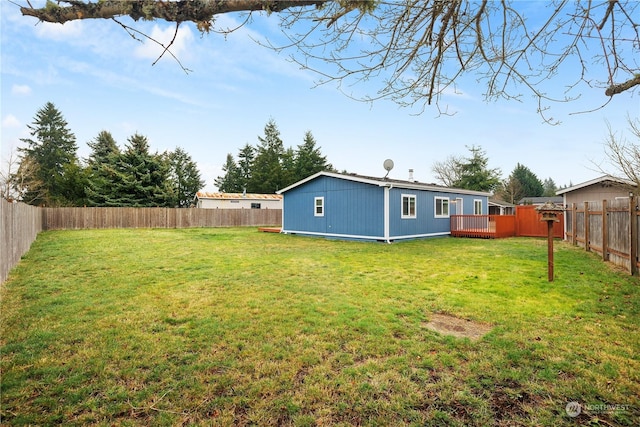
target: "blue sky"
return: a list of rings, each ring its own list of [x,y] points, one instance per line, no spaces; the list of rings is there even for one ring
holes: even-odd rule
[[[275,119],[286,147],[300,145],[307,130],[311,131],[323,153],[336,169],[373,176],[384,176],[383,161],[391,157],[396,166],[389,176],[405,180],[411,167],[417,181],[436,182],[431,170],[433,162],[445,160],[450,155],[468,155],[467,145],[482,146],[489,158],[489,167],[500,168],[505,178],[519,162],[529,168],[542,180],[551,176],[558,185],[576,184],[600,176],[595,165],[604,159],[603,143],[607,135],[606,121],[622,136],[627,134],[627,116],[638,117],[640,101],[630,93],[619,95],[604,108],[587,114],[570,114],[595,108],[607,101],[600,90],[584,90],[579,101],[569,104],[553,104],[550,115],[563,122],[555,127],[544,123],[536,111],[538,102],[525,96],[524,101],[484,102],[481,88],[468,78],[458,87],[459,93],[443,97],[442,105],[457,113],[452,116],[439,116],[437,108],[429,106],[422,114],[387,101],[364,104],[348,98],[333,85],[315,86],[318,76],[289,62],[286,55],[261,47],[252,40],[264,36],[277,37],[279,17],[256,16],[252,24],[226,37],[215,34],[201,36],[194,26],[182,25],[173,52],[191,72],[187,74],[168,55],[152,66],[159,54],[157,45],[137,42],[113,21],[70,22],[64,25],[46,24],[20,15],[18,7],[8,1],[1,1],[1,150],[3,167],[9,152],[21,145],[20,139],[28,136],[27,126],[44,103],[53,102],[63,114],[77,138],[80,158],[89,156],[88,144],[102,129],[111,132],[121,148],[135,131],[148,137],[152,150],[163,151],[183,147],[198,164],[208,191],[215,191],[213,180],[220,175],[228,152],[235,155],[246,142],[255,146],[268,120]],[[170,40],[175,25],[159,21],[135,24],[137,28],[159,40]],[[362,94],[376,90],[372,82],[352,88]],[[238,16],[220,16],[218,23],[233,26]]]

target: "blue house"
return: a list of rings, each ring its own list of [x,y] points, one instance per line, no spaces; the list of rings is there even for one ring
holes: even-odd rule
[[[346,239],[359,239],[389,242],[397,240],[450,235],[450,214],[488,214],[488,201],[489,193],[451,188],[416,182],[328,172],[319,172],[277,192],[283,195],[282,233],[286,233]]]

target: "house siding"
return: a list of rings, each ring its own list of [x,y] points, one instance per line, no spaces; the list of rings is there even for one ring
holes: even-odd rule
[[[482,214],[488,214],[488,194],[480,193],[466,194],[450,191],[440,191],[429,188],[415,188],[419,185],[409,182],[404,186],[397,182],[391,182],[366,180],[360,181],[352,179],[320,174],[284,190],[283,223],[282,232],[351,239],[383,240],[389,241],[450,234],[450,217],[435,218],[435,197],[441,197],[450,200],[449,215],[456,213],[451,202],[458,198],[464,200],[464,214],[473,214],[474,200],[482,200]],[[402,218],[402,195],[414,195],[416,205],[415,218]],[[322,216],[314,215],[315,201],[318,197],[324,200],[324,211]]]
[[[299,187],[289,190],[286,194],[284,200],[283,230],[287,232],[314,233],[343,236],[348,235],[373,238],[384,238],[384,220],[383,216],[384,192],[383,188],[362,183],[324,177],[320,177]],[[318,217],[313,215],[314,201],[315,197],[324,197],[324,216]]]

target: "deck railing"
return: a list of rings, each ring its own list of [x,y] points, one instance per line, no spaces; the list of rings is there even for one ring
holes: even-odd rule
[[[495,238],[511,237],[516,235],[516,219],[515,215],[453,215],[450,217],[451,227],[451,236],[458,237]]]

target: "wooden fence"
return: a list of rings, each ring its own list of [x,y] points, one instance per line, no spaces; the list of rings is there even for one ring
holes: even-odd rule
[[[27,252],[40,231],[47,230],[115,228],[174,228],[207,227],[263,226],[280,226],[282,222],[282,209],[212,209],[138,208],[40,208],[20,203],[10,203],[0,198],[0,245],[0,284],[5,281],[10,271],[18,262],[23,254]]]
[[[280,226],[282,222],[282,209],[205,209],[197,208],[187,209],[165,208],[97,208],[42,208],[43,214],[43,230],[78,229],[124,228],[178,228],[203,227],[267,226]]]
[[[626,269],[632,274],[637,275],[640,265],[640,260],[638,256],[638,248],[640,244],[640,236],[638,232],[640,228],[640,215],[637,198],[632,198],[607,201],[575,203],[566,212],[566,239],[575,245],[584,247],[586,251],[592,251],[600,254],[605,261],[609,261]]]
[[[450,220],[451,224],[451,236],[458,237],[499,238],[519,236],[528,237],[548,237],[547,222],[540,221],[540,215],[532,205],[526,205],[524,206],[516,206],[516,211],[515,215],[452,215]],[[554,223],[553,232],[555,238],[564,238],[564,230],[563,213],[559,212],[559,222]]]
[[[10,270],[18,263],[21,258],[28,250],[40,231],[42,231],[42,216],[39,208],[21,203],[11,203],[0,197],[0,283],[4,282],[8,276]]]
[[[547,223],[540,220],[540,213],[536,210],[536,206],[530,205],[518,205],[516,208],[516,236],[527,237],[547,237],[548,235]],[[553,228],[553,237],[561,239],[564,237],[564,216],[562,211],[557,213],[559,221],[554,223]]]

